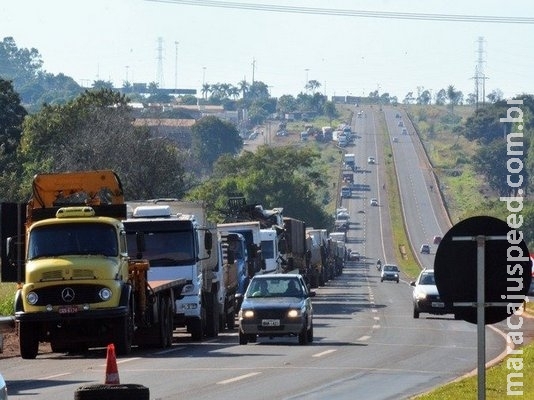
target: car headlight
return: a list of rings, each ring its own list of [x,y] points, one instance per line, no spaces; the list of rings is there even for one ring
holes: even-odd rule
[[[420,292],[416,292],[415,296],[417,300],[422,300],[426,299],[427,295],[425,292],[418,291]]]
[[[194,287],[194,285],[192,284],[186,284],[183,288],[181,292],[181,295],[184,295],[193,293]]]
[[[242,318],[253,318],[254,316],[254,311],[252,310],[241,310],[240,313]]]
[[[302,314],[301,310],[293,309],[291,310],[289,310],[287,315],[289,319],[290,318],[293,318],[300,317]]]

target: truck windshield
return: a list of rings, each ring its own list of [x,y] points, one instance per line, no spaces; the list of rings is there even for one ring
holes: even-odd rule
[[[145,250],[141,253],[137,252],[136,232],[127,232],[127,241],[129,256],[135,258],[141,257],[149,260],[152,267],[161,266],[167,266],[189,264],[195,261],[195,250],[192,231],[166,231],[156,232],[144,232]]]
[[[92,255],[117,256],[118,252],[118,240],[113,227],[107,224],[95,223],[70,223],[66,224],[58,224],[36,227],[31,232],[28,243],[28,260],[45,257],[52,257],[66,255]]]

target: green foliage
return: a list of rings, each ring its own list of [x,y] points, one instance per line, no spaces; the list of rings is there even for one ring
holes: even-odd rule
[[[212,170],[213,163],[222,155],[227,154],[233,155],[238,153],[241,149],[243,145],[242,139],[240,138],[237,130],[233,124],[213,116],[208,116],[197,121],[192,128],[192,143],[191,150],[194,157],[202,163],[201,167],[203,171],[208,172]]]
[[[320,153],[310,148],[296,149],[292,147],[278,147],[260,146],[255,153],[246,151],[236,158],[226,155],[220,158],[215,165],[212,177],[195,189],[191,191],[188,197],[192,199],[202,199],[207,203],[208,209],[213,211],[212,217],[221,223],[224,219],[227,199],[235,193],[242,193],[249,203],[257,203],[268,209],[276,207],[283,207],[285,215],[304,220],[311,226],[327,227],[331,225],[330,217],[324,210],[324,206],[321,199],[316,195],[323,189],[328,186],[324,168],[324,162],[320,161]]]

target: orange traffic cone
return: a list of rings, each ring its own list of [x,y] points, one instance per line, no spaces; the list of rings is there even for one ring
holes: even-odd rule
[[[113,343],[110,343],[107,348],[106,369],[105,384],[113,385],[116,384],[120,384],[119,376],[116,359],[115,349]]]

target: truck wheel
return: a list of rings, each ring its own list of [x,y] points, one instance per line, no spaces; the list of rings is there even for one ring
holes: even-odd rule
[[[116,327],[115,339],[114,342],[117,354],[118,355],[126,355],[130,353],[132,345],[134,332],[133,321],[133,316],[130,309],[129,313],[121,320],[117,322]]]
[[[161,297],[159,303],[160,303],[159,312],[160,343],[159,344],[161,348],[167,348],[172,346],[173,332],[173,311],[170,299],[167,297]]]
[[[25,323],[21,322],[19,325],[19,340],[20,352],[21,358],[26,359],[35,359],[38,353],[39,340],[38,335],[36,328],[33,324],[29,323]]]
[[[229,330],[231,330],[235,329],[235,315],[234,311],[233,311],[226,313],[226,325]]]
[[[103,399],[110,400],[149,400],[150,394],[148,388],[142,385],[136,384],[119,384],[115,385],[95,384],[91,384],[87,385],[83,385],[76,389],[74,396],[74,400],[99,400]]]
[[[199,319],[194,319],[189,322],[189,326],[188,326],[190,333],[191,331],[191,336],[193,341],[201,341],[203,338],[203,325],[201,320]]]
[[[240,329],[239,334],[239,344],[242,345],[246,345],[248,342],[248,335],[244,334]]]
[[[219,332],[219,308],[217,302],[216,294],[215,293],[211,294],[207,294],[206,297],[207,302],[206,307],[206,337],[217,337]]]

